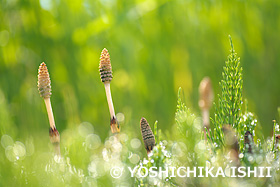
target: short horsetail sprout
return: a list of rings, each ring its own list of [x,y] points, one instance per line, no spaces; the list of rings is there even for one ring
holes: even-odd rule
[[[101,80],[104,83],[109,110],[111,118],[110,119],[110,125],[112,133],[116,133],[120,132],[120,129],[119,124],[115,115],[115,113],[112,98],[110,88],[110,83],[113,77],[112,74],[112,69],[110,60],[110,56],[108,50],[105,48],[104,48],[101,53],[99,68],[99,69]]]
[[[51,94],[51,83],[49,73],[46,65],[44,62],[40,64],[38,71],[38,88],[40,96],[43,98],[45,103],[48,115],[50,126],[49,134],[51,143],[55,145],[55,147],[57,154],[60,154],[60,149],[59,145],[60,141],[60,137],[59,133],[56,128],[53,114],[51,104],[50,98]]]
[[[205,77],[201,82],[199,86],[199,95],[200,93],[199,105],[200,109],[201,109],[204,126],[204,128],[205,126],[208,130],[210,126],[209,111],[213,101],[214,97],[213,91],[210,78],[209,77]],[[206,140],[206,133],[204,129],[205,137]]]
[[[246,131],[245,135],[244,136],[244,141],[246,152],[251,153],[252,153],[253,138],[253,137],[250,131]]]
[[[149,157],[149,154],[152,150],[155,145],[155,138],[153,133],[147,121],[144,117],[142,117],[140,122],[141,130],[143,141],[145,145],[145,148],[147,152],[147,153]]]

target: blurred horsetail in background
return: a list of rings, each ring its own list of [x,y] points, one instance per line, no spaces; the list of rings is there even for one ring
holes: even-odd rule
[[[51,97],[51,82],[48,70],[46,64],[43,62],[42,62],[39,67],[38,72],[38,88],[40,96],[43,98],[45,103],[49,120],[50,125],[49,134],[50,140],[53,145],[54,145],[56,153],[59,155],[60,155],[60,136],[58,130],[56,129],[53,112],[52,109],[50,97]]]
[[[214,99],[214,95],[210,78],[209,77],[205,77],[200,83],[199,88],[199,93],[200,97],[199,102],[199,108],[200,106],[202,116],[204,129],[205,139],[206,141],[207,137],[206,135],[206,131],[204,128],[207,128],[207,131],[209,130],[210,126],[210,109],[212,105]]]
[[[108,50],[105,48],[104,48],[101,53],[99,68],[100,76],[101,80],[104,84],[106,93],[107,100],[110,114],[110,123],[111,131],[112,133],[116,133],[120,132],[120,127],[116,117],[113,104],[110,87],[110,83],[113,77],[112,74],[112,69],[110,60],[110,56]]]

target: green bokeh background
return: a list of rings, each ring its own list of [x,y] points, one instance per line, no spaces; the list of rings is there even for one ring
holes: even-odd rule
[[[265,135],[270,135],[273,125],[272,120],[278,118],[277,108],[280,104],[280,89],[279,85],[280,71],[280,10],[280,1],[248,0],[234,0],[230,1],[214,0],[177,0],[171,1],[149,0],[143,1],[139,0],[131,1],[103,0],[99,1],[79,0],[72,1],[60,0],[0,0],[0,112],[1,134],[8,134],[19,140],[39,132],[48,142],[48,120],[44,103],[37,90],[37,73],[40,62],[45,62],[48,66],[52,82],[53,94],[51,98],[57,127],[60,132],[68,128],[74,127],[85,121],[92,123],[97,134],[103,139],[108,135],[110,122],[104,87],[100,80],[98,69],[100,53],[105,46],[110,52],[114,78],[111,83],[111,87],[115,110],[124,114],[125,122],[122,127],[136,132],[140,137],[139,122],[142,115],[152,123],[158,119],[160,128],[165,134],[172,130],[176,105],[177,89],[182,86],[186,103],[195,113],[199,114],[198,101],[198,85],[204,76],[208,76],[212,79],[215,95],[221,92],[218,82],[221,80],[222,68],[229,52],[228,34],[232,36],[236,51],[241,58],[244,76],[243,95],[249,102],[249,110],[257,114]]]

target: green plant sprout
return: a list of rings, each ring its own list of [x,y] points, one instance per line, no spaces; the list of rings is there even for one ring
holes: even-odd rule
[[[154,126],[154,132],[155,140],[155,144],[156,146],[159,142],[159,138],[158,127],[158,121],[155,121]]]
[[[191,112],[189,108],[188,109],[182,100],[180,94],[181,96],[181,88],[178,89],[178,94],[177,109],[175,115],[175,121],[177,125],[177,129],[178,129],[180,135],[185,139],[190,139],[193,141],[193,145],[190,144],[189,147],[190,145],[189,149],[193,151],[194,149],[195,142],[201,140],[202,134],[202,121],[197,119],[195,115]]]
[[[222,88],[222,94],[218,96],[218,105],[215,104],[216,113],[213,120],[214,127],[214,131],[212,135],[212,141],[216,143],[215,147],[217,148],[225,145],[224,138],[224,134],[221,128],[225,125],[231,125],[233,129],[235,129],[238,135],[243,133],[240,128],[241,118],[241,110],[243,101],[242,100],[242,88],[243,84],[242,75],[242,68],[240,65],[240,59],[235,52],[232,41],[231,37],[229,36],[230,43],[231,47],[230,53],[223,69],[224,70],[222,74],[222,79],[220,83],[220,87]]]

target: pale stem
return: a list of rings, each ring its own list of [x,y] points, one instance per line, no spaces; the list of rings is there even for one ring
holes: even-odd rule
[[[110,88],[110,83],[104,83],[106,94],[108,104],[111,117],[112,120],[113,118],[115,115],[115,114],[112,98]]]
[[[44,98],[45,103],[48,115],[50,126],[52,129],[55,129],[55,123],[53,114],[51,104],[50,98]]]
[[[207,109],[202,109],[203,126],[203,128],[205,140],[207,140],[207,134],[205,129],[204,129],[206,126],[207,130],[209,130],[210,124],[209,110]],[[208,134],[209,136],[209,131]]]
[[[204,127],[206,127],[208,130],[210,126],[210,123],[209,110],[207,109],[203,109],[202,112],[203,121]]]

